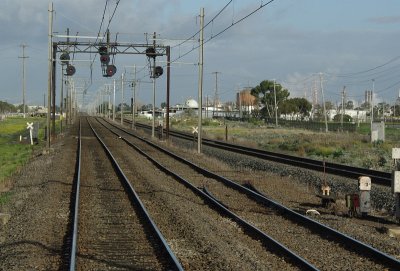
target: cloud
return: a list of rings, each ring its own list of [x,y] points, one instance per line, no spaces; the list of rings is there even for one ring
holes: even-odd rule
[[[378,24],[399,24],[400,22],[400,16],[384,16],[382,17],[376,17],[370,18],[366,21],[373,23]]]

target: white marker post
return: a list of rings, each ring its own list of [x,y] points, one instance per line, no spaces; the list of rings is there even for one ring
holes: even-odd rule
[[[392,158],[394,161],[394,168],[392,178],[392,191],[395,195],[395,199],[396,203],[395,202],[396,208],[396,213],[395,213],[397,221],[400,222],[400,148],[393,148],[392,151]]]
[[[199,141],[198,134],[198,126],[196,127],[192,127],[193,141],[193,145],[196,141],[196,136]]]
[[[31,130],[30,131],[30,140],[32,146],[33,144],[33,139],[32,134],[33,126],[33,122],[31,123],[27,122],[27,129]]]

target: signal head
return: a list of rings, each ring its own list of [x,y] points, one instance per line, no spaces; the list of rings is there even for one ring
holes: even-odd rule
[[[67,76],[71,76],[75,74],[76,70],[74,66],[70,65],[68,65],[66,69],[66,74]]]
[[[156,77],[158,77],[162,75],[163,73],[163,68],[161,66],[157,66],[156,65],[155,70],[154,72]]]
[[[102,64],[108,64],[110,60],[110,58],[108,54],[103,54],[105,55],[100,55],[100,60]]]
[[[63,65],[67,64],[67,66],[70,59],[69,53],[65,52],[61,54],[60,57],[61,64]]]
[[[108,50],[106,46],[103,46],[99,47],[98,51],[100,55],[104,55],[108,54]]]
[[[155,58],[156,57],[156,53],[155,48],[151,47],[148,47],[145,52],[146,52],[146,56],[150,58],[151,56],[151,58]]]
[[[106,74],[107,77],[111,77],[112,76],[116,73],[117,69],[115,65],[107,65]]]

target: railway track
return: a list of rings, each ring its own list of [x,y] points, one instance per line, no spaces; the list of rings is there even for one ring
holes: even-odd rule
[[[138,138],[130,132],[113,125],[113,128],[109,128],[110,124],[106,124],[102,120],[102,124],[112,130],[115,135],[124,140],[128,144],[137,149],[160,168],[181,181],[206,200],[214,208],[218,208],[224,215],[228,216],[244,228],[246,232],[260,239],[269,247],[273,247],[280,255],[284,255],[290,261],[300,268],[310,270],[362,270],[366,269],[373,270],[382,270],[386,268],[399,268],[400,262],[396,259],[388,255],[337,231],[297,213],[269,199],[260,193],[247,188],[199,167],[188,161],[142,138]],[[138,140],[146,143],[138,144]],[[166,169],[172,167],[174,171]],[[140,144],[140,150],[136,145]]]
[[[312,170],[323,172],[339,176],[356,179],[360,176],[369,176],[374,184],[378,184],[390,187],[392,178],[391,173],[339,164],[321,161],[307,158],[299,157],[278,153],[257,149],[229,143],[217,140],[213,140],[204,138],[202,140],[203,144],[212,147],[221,149],[227,151],[248,155],[253,157],[267,160]],[[188,133],[170,130],[168,135],[178,138],[190,141],[193,141],[193,135]],[[136,127],[151,131],[151,126],[136,122]],[[131,124],[131,120],[123,120],[127,123]]]
[[[80,130],[76,179],[74,186],[75,198],[72,211],[74,219],[70,238],[71,242],[69,262],[69,270],[183,270],[179,262],[149,215],[147,211],[126,177],[108,149],[98,136],[87,120],[82,123]]]

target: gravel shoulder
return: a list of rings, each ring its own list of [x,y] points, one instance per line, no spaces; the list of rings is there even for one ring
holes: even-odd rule
[[[72,183],[73,181],[77,139],[73,134],[77,131],[74,127],[70,133],[65,134],[63,138],[57,139],[53,144],[49,153],[39,153],[22,169],[20,173],[14,176],[11,181],[13,185],[9,192],[11,196],[9,201],[1,206],[0,212],[10,215],[8,223],[0,224],[0,270],[57,270],[63,267],[64,261],[62,257],[64,238],[68,228],[69,210]]]

